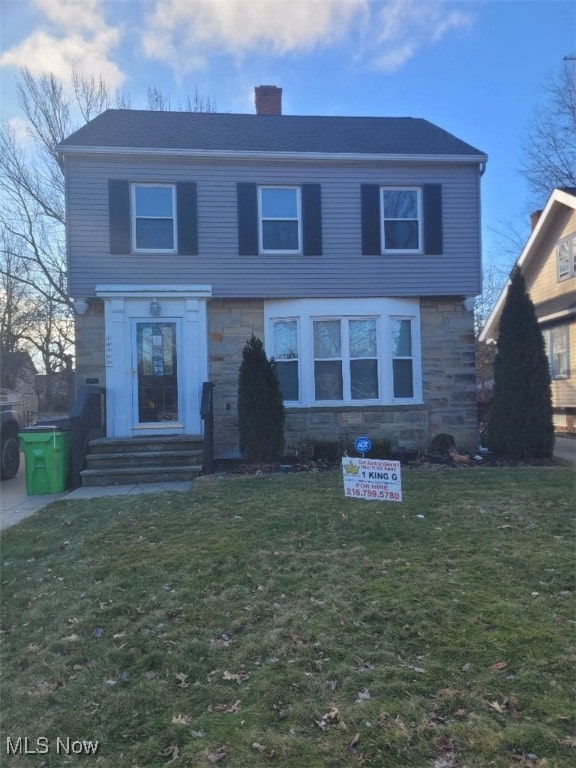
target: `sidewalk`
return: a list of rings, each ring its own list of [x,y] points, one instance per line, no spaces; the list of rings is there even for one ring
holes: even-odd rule
[[[23,456],[18,474],[14,479],[0,482],[0,531],[8,528],[52,503],[59,500],[77,500],[120,495],[130,495],[168,491],[186,491],[190,489],[193,481],[110,486],[104,487],[82,487],[59,494],[49,495],[37,495],[27,496],[25,484],[24,457]]]

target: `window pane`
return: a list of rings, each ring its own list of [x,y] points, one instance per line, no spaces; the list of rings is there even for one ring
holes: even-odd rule
[[[342,366],[340,361],[316,361],[314,371],[315,379],[315,400],[343,400],[343,392]]]
[[[274,357],[276,361],[281,360],[294,359],[298,358],[297,322],[294,319],[289,321],[275,321],[274,326]]]
[[[136,216],[165,217],[173,217],[173,205],[172,188],[168,187],[135,187]]]
[[[299,251],[298,234],[298,221],[262,221],[263,233],[263,250]]]
[[[321,358],[341,358],[341,347],[340,324],[340,320],[328,320],[326,321],[314,321],[314,356],[316,359]]]
[[[570,271],[569,252],[569,242],[563,242],[558,247],[558,277],[564,277],[568,276]]]
[[[418,235],[418,221],[391,221],[387,220],[384,224],[384,235],[385,241],[384,246],[385,250],[418,250],[419,246]]]
[[[350,320],[349,325],[350,347],[350,356],[353,358],[377,357],[376,332],[376,319],[362,319],[360,320]]]
[[[393,356],[398,357],[412,357],[411,325],[411,320],[404,319],[400,320],[396,319],[392,321]]]
[[[351,395],[353,400],[370,399],[378,399],[378,383],[377,360],[367,360],[353,360],[350,362],[351,380]]]
[[[393,218],[400,219],[418,219],[418,213],[417,194],[415,190],[383,190],[383,206],[385,219]]]
[[[297,218],[297,189],[261,189],[261,213],[264,218]]]
[[[136,222],[136,249],[165,250],[174,250],[174,232],[172,219],[138,219]]]
[[[553,346],[553,372],[555,377],[563,377],[567,376],[569,372],[568,357],[568,329],[559,327],[552,330]]]
[[[393,385],[395,398],[413,398],[413,393],[412,360],[401,359],[397,359],[393,361]]]
[[[292,361],[276,361],[276,367],[282,395],[284,401],[295,401],[299,400],[299,368],[297,359]]]

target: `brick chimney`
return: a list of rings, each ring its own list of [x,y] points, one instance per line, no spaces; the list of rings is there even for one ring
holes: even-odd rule
[[[255,106],[257,115],[282,115],[282,88],[271,85],[260,85],[255,88]]]
[[[530,214],[530,218],[531,232],[535,229],[536,225],[537,225],[543,211],[541,209],[535,211]]]

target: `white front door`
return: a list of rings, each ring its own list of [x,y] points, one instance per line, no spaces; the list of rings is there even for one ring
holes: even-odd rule
[[[118,437],[152,434],[202,434],[203,425],[200,413],[202,386],[208,375],[206,304],[210,294],[209,286],[158,286],[154,289],[131,286],[97,286],[97,294],[105,300],[105,345],[107,436]]]

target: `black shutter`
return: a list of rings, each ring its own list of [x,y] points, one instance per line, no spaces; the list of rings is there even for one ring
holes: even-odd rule
[[[192,182],[180,182],[176,184],[177,200],[178,253],[182,255],[197,255],[198,251],[197,205],[197,192],[196,183]]]
[[[424,231],[424,253],[432,255],[439,255],[443,253],[443,233],[442,210],[442,189],[440,184],[428,184],[423,186]]]
[[[321,200],[321,188],[320,184],[303,184],[301,190],[302,216],[303,250],[303,255],[322,255],[322,223]]]
[[[380,218],[381,214],[380,205],[380,186],[371,184],[361,184],[361,216],[362,238],[362,251],[363,255],[381,255],[382,251],[381,242],[381,225]]]
[[[237,183],[237,190],[238,237],[238,246],[240,255],[258,255],[258,218],[257,187],[255,183]]]
[[[129,254],[131,250],[130,196],[129,191],[129,182],[126,180],[109,180],[109,222],[110,254]]]

